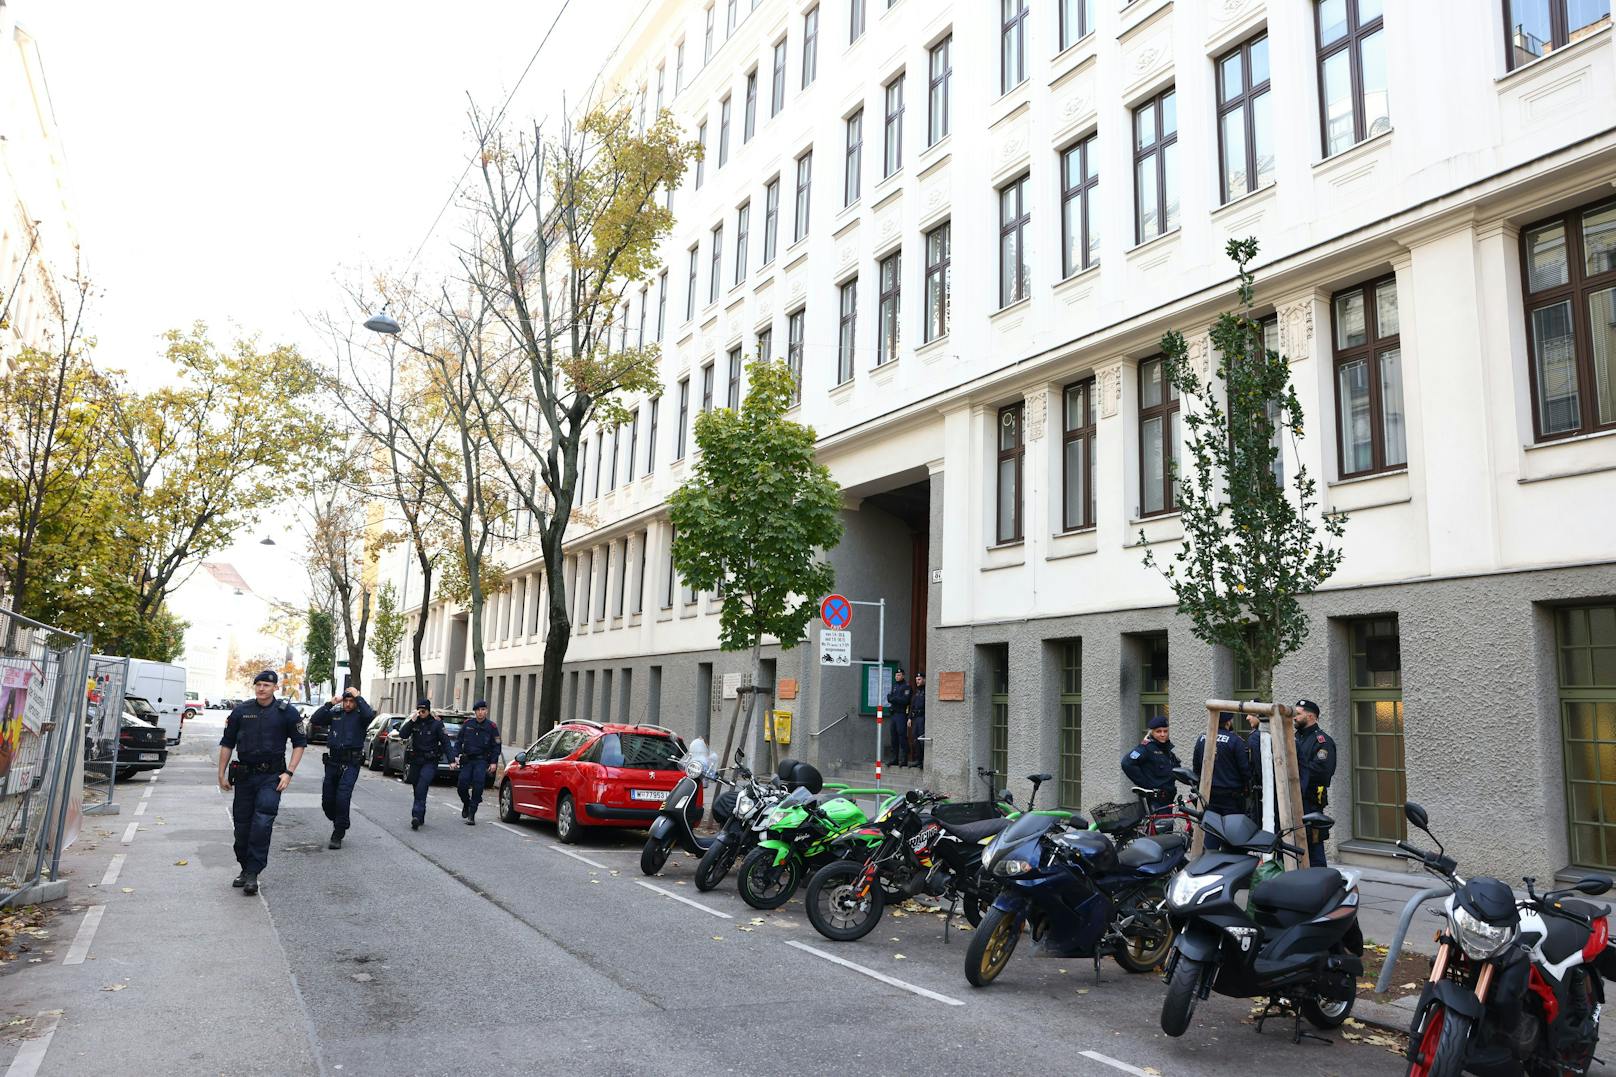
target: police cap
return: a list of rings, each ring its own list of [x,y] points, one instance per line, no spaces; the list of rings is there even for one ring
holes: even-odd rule
[[[1295,705],[1295,709],[1300,710],[1309,711],[1315,716],[1320,715],[1321,711],[1319,705],[1315,702],[1305,699],[1299,699]]]
[[[278,675],[272,670],[263,670],[256,675],[253,679],[254,685],[261,683],[267,683],[273,685],[278,684]]]

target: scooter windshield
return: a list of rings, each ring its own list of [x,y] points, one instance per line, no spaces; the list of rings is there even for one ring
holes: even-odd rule
[[[990,871],[994,865],[1017,849],[1060,825],[1062,821],[1055,816],[1025,815],[1016,820],[996,837],[983,853],[983,866]]]

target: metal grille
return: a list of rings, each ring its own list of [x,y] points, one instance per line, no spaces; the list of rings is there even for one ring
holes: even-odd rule
[[[1165,671],[1159,676],[1153,675],[1153,668],[1167,670],[1168,636],[1164,633],[1150,635],[1143,640],[1140,682],[1140,733],[1144,734],[1150,720],[1158,716],[1167,717],[1169,713],[1169,676]]]
[[[1008,668],[1008,647],[1001,647],[994,650],[992,693],[990,697],[990,726],[989,767],[994,773],[994,790],[1006,788],[1008,784],[1008,725],[1009,703]]]
[[[1060,701],[1061,719],[1058,803],[1065,808],[1078,811],[1081,806],[1081,755],[1082,689],[1081,640],[1068,640],[1061,643],[1061,690]]]
[[[1358,620],[1351,624],[1350,665],[1350,700],[1353,740],[1352,763],[1355,837],[1367,840],[1390,842],[1407,837],[1403,808],[1406,796],[1404,761],[1403,705],[1400,669],[1371,670],[1369,654],[1372,646],[1395,654],[1399,628],[1395,616]],[[1393,641],[1391,645],[1371,641]]]
[[[1616,867],[1616,606],[1596,606],[1556,610],[1556,638],[1571,859],[1574,864],[1601,867]]]

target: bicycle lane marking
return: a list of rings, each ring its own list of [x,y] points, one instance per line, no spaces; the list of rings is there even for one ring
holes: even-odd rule
[[[37,1013],[33,1023],[37,1035],[23,1042],[5,1073],[5,1077],[33,1077],[40,1069],[63,1013],[60,1009]]]
[[[75,965],[83,963],[106,910],[105,905],[95,905],[88,910],[73,939],[68,952],[63,961],[63,965]]]
[[[952,1006],[965,1006],[962,1001],[896,978],[859,964],[847,960],[796,940],[784,940],[787,945],[825,960],[852,970],[876,980],[920,996]]]

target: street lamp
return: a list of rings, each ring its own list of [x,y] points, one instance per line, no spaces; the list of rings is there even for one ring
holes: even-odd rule
[[[269,546],[277,545],[275,541],[267,532],[265,538],[261,539],[259,544]]]
[[[401,331],[401,326],[394,318],[387,314],[384,306],[383,310],[374,315],[363,323],[365,328],[379,334],[390,335],[398,335]]]

